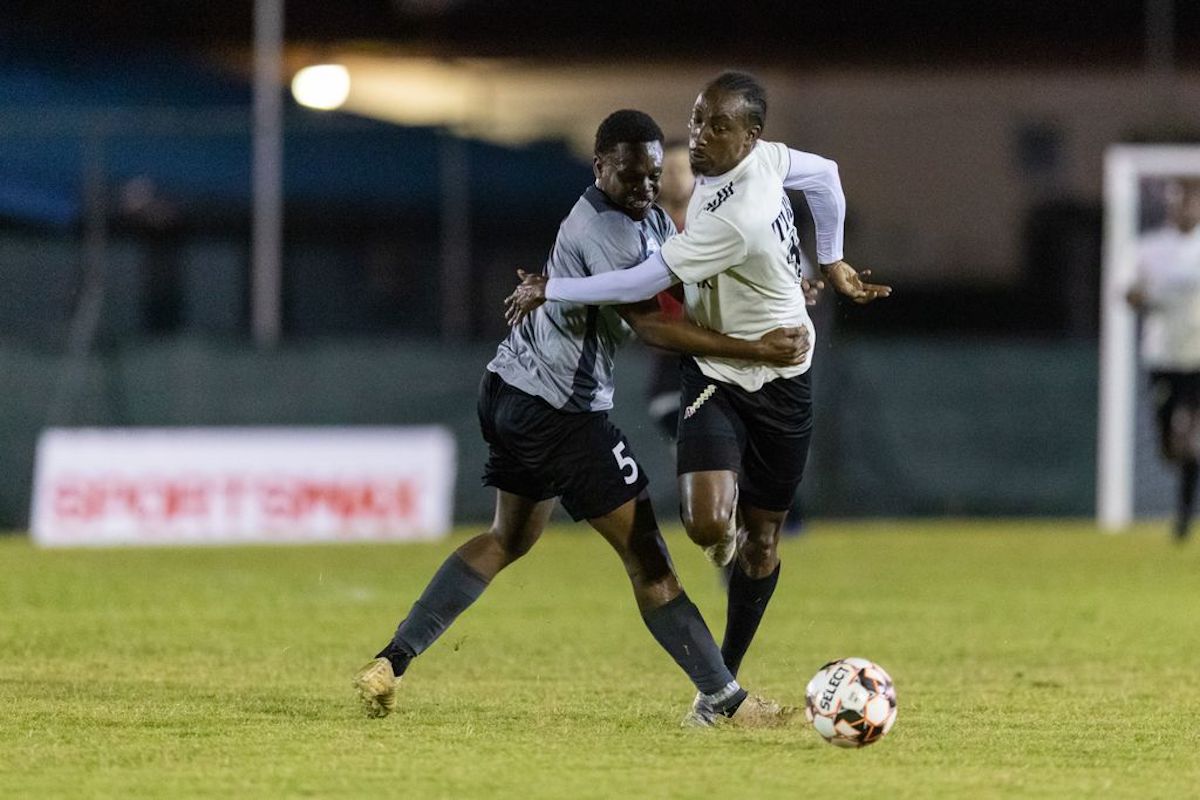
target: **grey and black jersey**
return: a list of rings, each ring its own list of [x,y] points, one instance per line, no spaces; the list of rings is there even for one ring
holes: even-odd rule
[[[554,408],[573,412],[602,411],[612,407],[613,388],[612,372],[614,351],[632,336],[632,331],[611,306],[600,307],[561,302],[547,302],[510,332],[487,367],[511,386],[546,400]],[[620,210],[594,185],[587,189],[560,226],[555,243],[543,272],[550,277],[585,277],[638,264],[656,251],[676,231],[668,215],[656,205],[650,207],[643,221],[635,221]]]

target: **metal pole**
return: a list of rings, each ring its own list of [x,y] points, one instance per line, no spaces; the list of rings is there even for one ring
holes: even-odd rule
[[[1105,157],[1104,192],[1106,213],[1101,294],[1100,369],[1098,416],[1098,438],[1096,500],[1098,525],[1106,532],[1120,531],[1128,527],[1133,518],[1133,477],[1136,368],[1136,322],[1124,299],[1124,293],[1132,283],[1135,243],[1130,233],[1137,228],[1137,173],[1127,152],[1118,147],[1109,150]]]
[[[256,0],[254,18],[255,47],[253,93],[253,187],[251,311],[253,336],[257,346],[267,348],[277,344],[281,334],[282,173],[283,137],[282,51],[284,20],[284,0]]]
[[[441,195],[440,214],[440,286],[441,326],[443,339],[464,339],[469,334],[471,303],[473,292],[470,280],[471,265],[470,226],[469,155],[467,141],[449,134],[441,136],[439,147],[439,168]]]

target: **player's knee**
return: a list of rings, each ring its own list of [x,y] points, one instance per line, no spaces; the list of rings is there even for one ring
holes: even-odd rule
[[[738,551],[739,557],[750,575],[757,577],[773,572],[778,562],[777,540],[773,538],[765,539],[757,539],[753,537],[748,537],[742,543]]]
[[[729,504],[716,504],[700,508],[689,508],[685,506],[682,512],[683,523],[690,539],[695,543],[701,546],[709,546],[720,542],[727,532],[733,513],[733,505]]]
[[[520,532],[508,532],[494,529],[489,532],[493,546],[506,564],[511,563],[528,553],[536,540],[536,537],[524,535]]]

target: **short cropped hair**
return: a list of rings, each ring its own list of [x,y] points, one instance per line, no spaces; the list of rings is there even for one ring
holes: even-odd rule
[[[724,90],[739,94],[746,102],[748,119],[752,125],[764,126],[767,113],[767,102],[766,91],[756,78],[748,73],[736,71],[725,71],[709,84],[708,88],[718,87]]]
[[[660,126],[647,114],[638,110],[624,109],[612,113],[602,121],[596,133],[594,148],[594,155],[599,156],[610,152],[622,143],[662,142],[664,136]]]

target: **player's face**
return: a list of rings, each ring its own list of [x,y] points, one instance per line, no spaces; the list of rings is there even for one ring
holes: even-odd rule
[[[658,196],[663,169],[663,149],[660,141],[639,143],[620,143],[611,151],[594,158],[594,171],[597,187],[627,215],[636,220],[642,220]]]
[[[750,123],[747,112],[745,99],[739,94],[716,87],[711,87],[698,97],[694,105],[689,126],[689,159],[694,173],[704,176],[716,176],[727,172],[743,160],[751,151],[761,132],[761,127]]]

